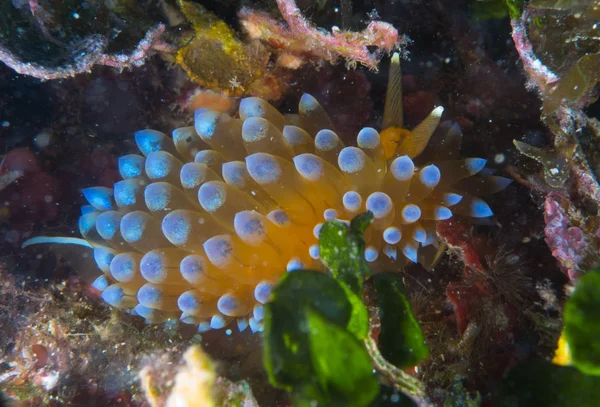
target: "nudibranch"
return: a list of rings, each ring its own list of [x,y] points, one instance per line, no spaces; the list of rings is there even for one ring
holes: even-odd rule
[[[253,332],[262,330],[263,306],[282,273],[301,268],[319,268],[318,233],[324,221],[336,219],[347,220],[368,209],[375,217],[365,236],[367,262],[390,258],[398,262],[418,262],[430,268],[439,256],[441,246],[436,233],[436,222],[457,215],[479,218],[492,216],[492,210],[479,196],[499,191],[510,182],[505,178],[480,174],[487,161],[480,158],[458,159],[462,135],[458,124],[439,123],[444,108],[437,106],[425,120],[410,131],[402,128],[402,105],[399,57],[393,56],[382,133],[368,126],[358,133],[356,146],[347,146],[336,133],[330,118],[315,98],[305,93],[300,99],[298,116],[284,115],[262,99],[251,97],[243,99],[235,116],[203,108],[195,111],[194,126],[174,129],[171,138],[156,130],[141,130],[134,134],[139,153],[119,157],[118,166],[122,179],[111,188],[93,187],[82,190],[89,205],[82,206],[79,227],[82,238],[36,237],[23,244],[54,243],[78,244],[92,248],[95,261],[103,274],[93,283],[108,304],[134,313],[153,323],[176,317],[185,323],[198,325],[199,332],[223,328],[235,320],[240,331],[249,327]]]

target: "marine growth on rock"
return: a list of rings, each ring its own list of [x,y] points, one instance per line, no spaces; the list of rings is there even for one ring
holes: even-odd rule
[[[196,110],[194,126],[175,129],[170,137],[156,130],[141,130],[134,134],[139,153],[122,156],[118,162],[122,180],[112,188],[90,187],[82,191],[89,205],[83,206],[78,228],[83,238],[36,237],[23,244],[52,243],[78,244],[92,248],[101,275],[94,283],[108,304],[134,313],[153,323],[176,317],[185,323],[198,325],[200,331],[223,328],[235,319],[238,329],[262,330],[263,306],[282,273],[302,268],[320,269],[318,237],[322,222],[335,219],[348,220],[369,209],[375,217],[365,236],[366,248],[364,255],[369,263],[391,258],[399,263],[418,262],[431,269],[443,250],[436,233],[436,222],[456,216],[492,217],[492,210],[479,196],[499,191],[510,182],[505,178],[479,174],[487,162],[480,158],[459,159],[462,134],[458,125],[446,122],[438,125],[444,108],[436,107],[426,119],[411,131],[402,128],[402,106],[399,56],[393,56],[382,132],[366,127],[357,134],[355,146],[347,146],[336,133],[332,121],[316,99],[306,93],[301,97],[297,115],[285,115],[260,98],[244,98],[234,116],[206,109]]]

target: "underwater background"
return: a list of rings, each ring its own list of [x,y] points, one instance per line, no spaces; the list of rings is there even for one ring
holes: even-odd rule
[[[463,406],[597,405],[600,394],[600,322],[596,314],[600,300],[600,220],[599,152],[600,4],[596,1],[509,0],[387,1],[318,0],[210,1],[176,0],[5,0],[0,7],[0,282],[0,405],[147,406],[371,406],[382,405]],[[178,197],[153,210],[148,193],[131,191],[139,201],[123,204],[116,188],[128,179],[172,185]],[[234,197],[222,202],[199,181],[187,188],[182,168],[205,171]],[[140,212],[157,225],[156,234],[135,241],[121,220]],[[225,277],[212,286],[197,269],[178,267],[184,256]],[[244,166],[254,189],[219,171],[233,161]],[[132,277],[116,273],[117,261],[135,250]],[[146,254],[169,245],[156,266]],[[268,142],[260,142],[264,129],[252,130],[251,124],[268,126]],[[208,215],[192,224],[184,217],[199,211]],[[151,285],[157,297],[140,293]],[[325,168],[316,180],[313,165]]]

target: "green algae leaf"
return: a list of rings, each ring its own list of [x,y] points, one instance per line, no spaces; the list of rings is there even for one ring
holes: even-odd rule
[[[373,278],[377,294],[381,327],[378,342],[378,347],[383,357],[391,363],[402,369],[414,366],[429,356],[429,348],[426,342],[422,331],[415,317],[412,313],[408,299],[404,293],[404,289],[398,273],[387,272],[378,274]]]
[[[319,247],[321,260],[327,266],[334,277],[348,285],[355,293],[361,293],[363,280],[367,276],[371,274],[370,270],[364,257],[365,244],[362,234],[372,221],[373,217],[371,211],[353,218],[349,226],[345,223],[337,221],[329,221],[325,223],[321,229],[319,239]]]
[[[543,109],[545,114],[549,115],[558,110],[562,103],[575,104],[587,96],[600,80],[600,53],[596,53],[586,55],[580,58],[560,80],[556,86],[552,88],[552,91],[544,96]]]
[[[335,404],[346,406],[367,406],[377,396],[379,389],[379,384],[373,372],[373,368],[368,354],[362,342],[358,340],[355,336],[346,330],[326,320],[321,314],[309,310],[307,316],[309,341],[310,341],[312,365],[313,365],[321,387],[331,399],[336,401]]]
[[[468,3],[468,9],[475,19],[475,20],[482,21],[489,20],[506,18],[508,15],[508,8],[505,0],[489,0],[485,1],[477,0],[473,0]]]
[[[596,407],[600,398],[600,378],[586,375],[573,367],[558,366],[543,360],[539,360],[520,365],[511,370],[504,379],[494,405],[501,407],[569,407],[573,406],[584,407]]]
[[[308,270],[298,270],[286,274],[275,288],[270,301],[265,307],[264,363],[270,382],[275,386],[292,392],[297,405],[305,405],[306,400],[318,401],[324,405],[350,405],[344,392],[347,388],[344,383],[337,383],[319,363],[340,364],[345,364],[348,369],[342,373],[348,375],[355,374],[347,370],[364,364],[362,353],[353,349],[351,354],[345,355],[343,361],[338,360],[339,356],[327,349],[341,346],[340,336],[353,338],[349,348],[358,343],[365,355],[366,350],[360,341],[368,332],[368,318],[366,309],[356,294],[327,274]],[[315,314],[322,318],[315,324],[326,323],[328,327],[315,330],[311,329],[311,322],[316,319]],[[367,371],[372,372],[372,367],[369,359]],[[355,399],[356,395],[349,395],[350,399]]]
[[[369,325],[369,319],[368,312],[361,298],[349,288],[349,287],[342,283],[340,285],[344,290],[352,308],[351,312],[350,319],[347,325],[347,330],[355,335],[359,339],[364,339],[368,335]]]
[[[310,362],[311,349],[308,344],[307,321],[306,313],[311,308],[323,314],[330,323],[345,327],[350,319],[351,311],[351,306],[346,297],[344,289],[334,280],[330,276],[315,271],[297,270],[284,276],[272,293],[272,301],[265,306],[264,363],[270,380],[273,385],[291,391],[295,385],[305,382],[310,382],[314,377],[314,369]]]
[[[508,8],[510,18],[514,20],[521,18],[522,13],[523,15],[524,1],[522,0],[506,0],[506,4]]]
[[[574,291],[565,306],[564,317],[564,334],[570,350],[573,365],[584,373],[589,375],[600,376],[600,333],[600,268],[589,272],[580,278]]]

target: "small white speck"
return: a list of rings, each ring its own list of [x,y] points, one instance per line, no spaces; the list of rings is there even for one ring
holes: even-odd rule
[[[10,127],[10,122],[8,121],[2,121],[1,125],[3,126],[1,127],[6,127],[4,128]]]
[[[531,242],[531,238],[529,237],[525,237],[522,239],[522,243],[527,243]]]
[[[75,12],[72,14],[73,18],[78,19],[80,18],[80,15],[77,13]]]
[[[560,171],[556,168],[553,168],[548,171],[553,175],[557,175],[559,172]]]
[[[494,156],[494,162],[497,164],[501,164],[505,161],[506,157],[504,154],[500,153],[499,153]]]

